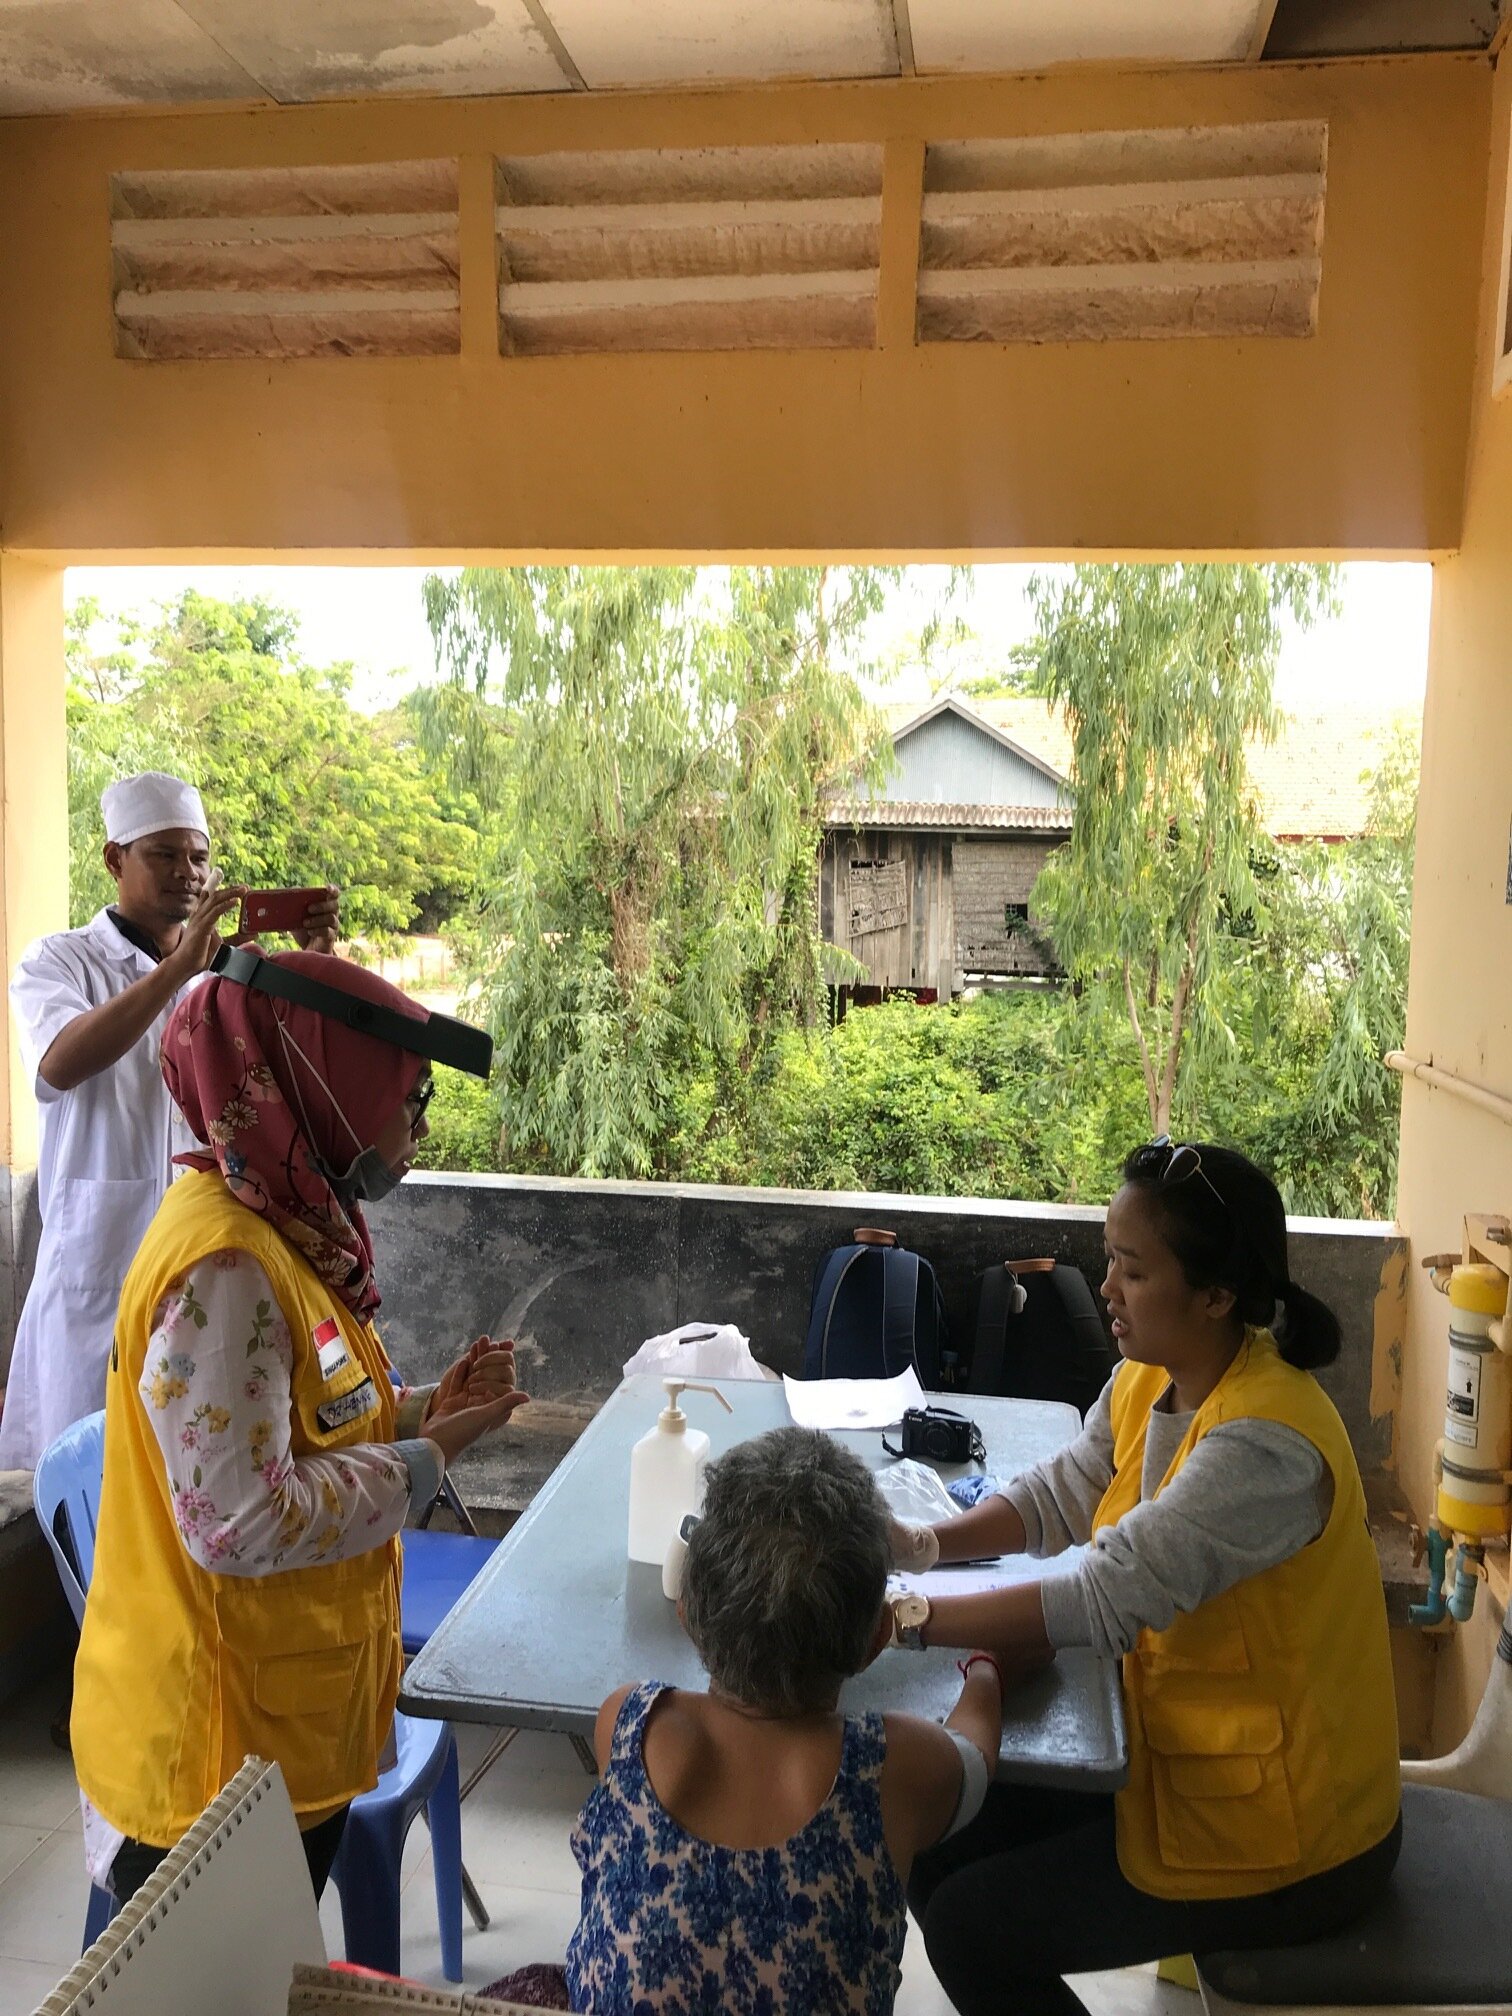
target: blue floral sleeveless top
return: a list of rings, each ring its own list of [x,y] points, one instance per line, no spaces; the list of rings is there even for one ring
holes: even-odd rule
[[[879,1796],[886,1737],[880,1713],[845,1720],[839,1774],[822,1808],[780,1847],[730,1848],[705,1842],[682,1829],[660,1804],[644,1769],[642,1742],[646,1721],[665,1684],[650,1681],[629,1693],[616,1721],[608,1766],[579,1816],[571,1846],[583,1873],[581,1920],[568,1946],[567,1975],[572,2009],[595,2016],[826,2016],[889,2016],[898,1987],[906,1927],[905,1893],[884,1840]]]

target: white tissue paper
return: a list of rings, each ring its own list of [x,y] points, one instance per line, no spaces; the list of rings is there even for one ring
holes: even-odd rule
[[[776,1382],[777,1374],[754,1359],[748,1338],[733,1325],[704,1322],[689,1322],[672,1331],[647,1339],[622,1369],[625,1376],[650,1372],[663,1376]]]
[[[962,1509],[950,1495],[939,1475],[933,1469],[910,1458],[902,1458],[875,1472],[875,1481],[892,1515],[907,1524],[935,1525],[960,1515]]]

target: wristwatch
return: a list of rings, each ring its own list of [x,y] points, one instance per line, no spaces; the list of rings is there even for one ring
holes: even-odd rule
[[[893,1627],[894,1641],[901,1647],[916,1651],[925,1650],[922,1633],[931,1616],[931,1604],[928,1597],[918,1592],[907,1592],[892,1599]]]

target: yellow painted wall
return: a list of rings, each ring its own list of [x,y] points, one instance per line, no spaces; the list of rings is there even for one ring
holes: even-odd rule
[[[0,826],[0,972],[7,980],[26,944],[44,932],[66,926],[68,911],[68,851],[63,662],[63,579],[61,570],[28,557],[0,554]],[[0,1160],[11,1170],[32,1165],[36,1158],[36,1108],[16,1047],[7,994],[0,990],[0,1055],[7,1063],[0,1075]]]
[[[801,87],[720,93],[433,102],[3,122],[0,132],[0,542],[59,554],[395,549],[426,554],[827,552],[970,555],[1154,551],[1431,552],[1459,539],[1490,79],[1484,58],[1161,72],[1090,71],[992,81]],[[1330,131],[1321,327],[1316,339],[916,348],[911,340],[914,174],[925,138],[1323,116]],[[817,140],[889,142],[881,348],[875,351],[501,360],[493,338],[489,157],[496,151]],[[112,168],[360,160],[438,154],[463,159],[463,355],[456,359],[150,365],[113,356],[106,179]]]
[[[1407,1046],[1411,1055],[1512,1098],[1512,907],[1506,900],[1512,803],[1512,388],[1493,400],[1490,385],[1512,119],[1512,61],[1504,56],[1496,79],[1483,262],[1482,354],[1478,364],[1462,550],[1436,565],[1419,819]],[[1462,1215],[1469,1210],[1512,1212],[1512,1126],[1446,1092],[1409,1079],[1404,1084],[1400,1216],[1415,1257],[1459,1246]],[[1432,1445],[1442,1431],[1447,1345],[1446,1305],[1414,1264],[1399,1441],[1402,1479],[1421,1516],[1431,1510],[1429,1479]],[[1440,1748],[1457,1739],[1474,1707],[1489,1665],[1497,1606],[1485,1603],[1474,1629],[1440,1661],[1436,1729]]]

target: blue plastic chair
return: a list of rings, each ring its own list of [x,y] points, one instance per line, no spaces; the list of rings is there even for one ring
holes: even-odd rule
[[[99,1410],[69,1427],[43,1454],[33,1477],[33,1501],[38,1522],[52,1553],[63,1592],[77,1624],[82,1626],[86,1592],[93,1570],[97,1513],[103,1467],[104,1413]],[[84,1936],[85,1950],[102,1934],[119,1905],[110,1891],[91,1883]]]
[[[104,1413],[98,1410],[70,1426],[44,1451],[33,1477],[33,1500],[38,1522],[51,1550],[63,1590],[77,1624],[82,1626],[86,1594],[93,1572],[97,1516],[103,1467]]]
[[[481,1536],[450,1478],[445,1478],[432,1504],[425,1509],[417,1526],[404,1528],[401,1537],[404,1559],[401,1629],[403,1650],[407,1658],[417,1655],[497,1549],[498,1541]],[[427,1524],[437,1504],[444,1502],[465,1530],[459,1533],[431,1531]],[[403,1382],[398,1370],[390,1368],[390,1380],[398,1388]]]
[[[396,1763],[380,1777],[377,1787],[353,1803],[332,1870],[340,1901],[347,1961],[390,1974],[400,1973],[400,1878],[403,1843],[412,1823],[424,1808],[429,1824],[443,1969],[447,1981],[462,1981],[462,1867],[458,1752],[449,1723],[418,1720],[396,1712],[394,1727]]]
[[[401,1603],[401,1640],[406,1659],[418,1654],[496,1550],[498,1542],[480,1535],[471,1516],[450,1478],[444,1478],[438,1494],[422,1512],[419,1525],[405,1528],[401,1534],[404,1563]],[[507,1728],[496,1735],[484,1757],[459,1788],[459,1800],[464,1800],[519,1732]],[[464,1865],[461,1870],[462,1897],[478,1930],[488,1930],[491,1918]],[[444,1502],[464,1530],[434,1532],[426,1525],[437,1505]],[[396,1388],[404,1384],[400,1372],[390,1367],[390,1378]]]
[[[407,1658],[418,1654],[491,1557],[498,1543],[485,1537],[408,1527],[401,1534],[404,1562],[401,1624],[403,1649]]]
[[[419,1723],[395,1714],[396,1763],[373,1790],[353,1801],[332,1875],[340,1893],[348,1960],[387,1972],[399,1971],[399,1873],[403,1841],[415,1816],[425,1807],[431,1833],[444,1972],[448,1981],[462,1980],[460,1801],[456,1741],[448,1723]],[[33,1497],[38,1521],[49,1544],[67,1601],[81,1626],[95,1558],[95,1539],[103,1475],[104,1415],[101,1410],[72,1425],[45,1451],[34,1474]],[[110,1892],[92,1884],[83,1942],[87,1950],[116,1913],[120,1902]]]
[[[416,1525],[401,1532],[405,1569],[402,1596],[402,1644],[407,1658],[418,1654],[487,1564],[500,1542],[480,1535],[471,1514],[448,1476]],[[460,1796],[464,1801],[518,1735],[518,1727],[504,1727],[497,1732],[484,1756],[461,1785]],[[488,1929],[489,1915],[463,1867],[463,1897],[479,1930]],[[437,1506],[444,1503],[464,1531],[432,1531],[427,1524]],[[569,1738],[589,1777],[597,1777],[597,1765],[590,1745],[578,1735]],[[391,1366],[389,1375],[396,1388],[403,1385],[401,1374]]]

